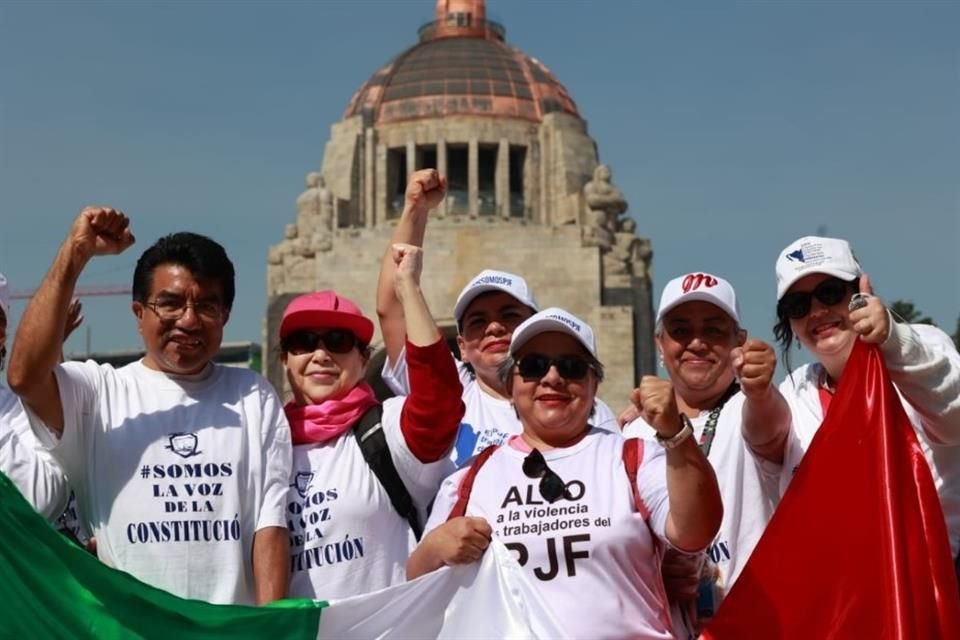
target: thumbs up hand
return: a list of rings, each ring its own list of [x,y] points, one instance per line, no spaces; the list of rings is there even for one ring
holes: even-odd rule
[[[859,292],[852,297],[850,303],[849,322],[854,331],[860,335],[860,339],[870,344],[881,344],[888,338],[890,330],[890,314],[881,299],[873,295],[873,290],[867,274],[861,274],[859,284]]]

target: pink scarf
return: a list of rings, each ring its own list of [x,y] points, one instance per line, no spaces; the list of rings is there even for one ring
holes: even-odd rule
[[[367,383],[361,382],[342,398],[334,400],[327,400],[319,404],[299,406],[290,401],[284,408],[291,430],[293,444],[322,443],[335,439],[355,424],[366,411],[377,403],[373,390]]]

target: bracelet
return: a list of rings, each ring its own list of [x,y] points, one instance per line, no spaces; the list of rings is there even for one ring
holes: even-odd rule
[[[685,414],[681,413],[680,420],[682,427],[680,431],[672,436],[668,437],[662,436],[659,432],[655,435],[655,439],[664,449],[669,450],[678,446],[693,434],[693,427],[691,421]]]

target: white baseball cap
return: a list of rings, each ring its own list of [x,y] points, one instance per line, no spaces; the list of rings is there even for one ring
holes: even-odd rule
[[[856,259],[848,242],[841,239],[807,236],[794,241],[779,254],[776,264],[777,300],[781,299],[795,282],[807,275],[820,273],[829,275],[849,281],[858,278],[862,272],[860,265]]]
[[[459,294],[454,309],[454,317],[459,326],[467,308],[474,299],[481,294],[493,291],[500,291],[506,293],[524,305],[538,312],[539,308],[526,282],[522,277],[508,272],[486,269],[472,279],[462,290]]]
[[[556,331],[568,334],[578,340],[591,355],[594,359],[598,359],[595,337],[592,328],[586,323],[572,314],[562,309],[555,307],[551,307],[535,314],[519,325],[513,332],[509,351],[512,356],[528,341],[541,333],[552,331]]]
[[[701,301],[715,305],[731,317],[740,326],[739,307],[735,291],[731,284],[723,278],[704,272],[693,272],[673,279],[666,285],[662,293],[655,323],[659,324],[670,310],[686,302]]]
[[[9,317],[9,297],[10,295],[7,278],[0,272],[0,310],[2,310],[5,316]]]

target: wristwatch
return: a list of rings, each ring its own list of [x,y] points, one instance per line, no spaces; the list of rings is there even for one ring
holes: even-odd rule
[[[680,420],[682,427],[680,431],[674,435],[669,437],[664,437],[659,432],[654,436],[658,443],[665,449],[669,450],[678,446],[693,434],[693,427],[689,418],[684,414],[680,412]]]

